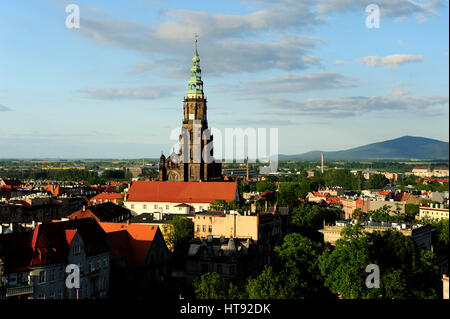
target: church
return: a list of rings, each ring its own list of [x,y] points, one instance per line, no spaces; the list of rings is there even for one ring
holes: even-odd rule
[[[178,154],[174,152],[166,158],[163,153],[160,158],[158,181],[182,181],[186,182],[217,181],[223,180],[222,175],[222,163],[214,159],[213,154],[213,137],[208,127],[207,116],[207,101],[204,95],[203,88],[203,82],[201,76],[200,60],[197,48],[197,40],[195,40],[195,46],[194,55],[192,59],[192,67],[190,71],[190,79],[188,83],[188,88],[187,95],[184,99],[182,131],[179,137],[180,150]]]

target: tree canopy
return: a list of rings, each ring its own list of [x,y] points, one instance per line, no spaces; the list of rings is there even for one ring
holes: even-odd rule
[[[358,299],[365,298],[436,298],[440,281],[436,274],[437,267],[432,262],[434,256],[432,252],[423,250],[417,247],[412,239],[395,230],[389,230],[381,232],[364,233],[359,225],[344,228],[334,250],[330,252],[325,251],[320,258],[319,264],[320,270],[325,279],[325,284],[333,292],[340,295],[344,298]],[[369,274],[365,270],[370,263],[378,266],[380,270],[380,288],[368,288],[365,283],[366,278]]]

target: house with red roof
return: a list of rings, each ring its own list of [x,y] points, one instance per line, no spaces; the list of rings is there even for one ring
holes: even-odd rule
[[[110,249],[111,277],[111,296],[118,296],[125,292],[128,294],[139,293],[148,289],[155,284],[164,282],[168,277],[170,273],[169,262],[169,251],[161,231],[158,225],[144,224],[118,223],[100,223],[100,225],[106,233]]]
[[[306,197],[306,200],[309,202],[313,202],[318,203],[322,201],[325,201],[326,203],[327,198],[331,196],[330,195],[328,192],[323,192],[317,191],[319,192],[309,192]]]
[[[109,288],[109,248],[106,234],[97,222],[90,218],[77,220],[43,223],[35,227],[31,232],[18,232],[0,235],[1,258],[4,263],[4,276],[6,280],[6,288],[4,297],[14,299],[88,299],[103,298],[107,296]],[[69,273],[74,275],[73,270],[66,272],[68,265],[75,265],[80,273],[78,287],[66,287],[66,279]]]
[[[406,192],[399,192],[394,195],[394,200],[397,201],[401,202],[405,202],[405,204],[410,204],[419,205],[420,203],[420,199],[416,196],[410,193]]]
[[[111,202],[115,204],[118,204],[121,199],[123,198],[123,194],[121,193],[113,193],[103,192],[93,197],[89,200],[89,205],[93,205]]]
[[[110,202],[105,203],[86,207],[83,206],[83,208],[69,215],[68,218],[71,220],[85,218],[92,218],[99,222],[122,222],[131,219],[132,215],[131,211],[125,208]]]
[[[161,181],[133,181],[126,195],[124,202],[125,207],[138,214],[147,213],[152,214],[156,220],[162,219],[164,214],[180,214],[185,215],[204,210],[208,210],[211,203],[220,199],[228,202],[234,200],[239,201],[239,195],[237,182],[183,182]]]

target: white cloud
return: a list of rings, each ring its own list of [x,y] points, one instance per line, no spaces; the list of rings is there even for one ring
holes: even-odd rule
[[[388,66],[394,68],[401,64],[414,62],[423,61],[425,56],[421,55],[398,54],[383,57],[373,56],[368,56],[358,59],[359,62],[370,66]]]
[[[355,87],[359,86],[358,80],[340,73],[330,72],[316,72],[318,73],[302,74],[289,74],[267,78],[260,80],[246,82],[241,85],[239,91],[243,93],[265,93],[270,92],[271,94],[276,93],[286,93],[305,92],[312,91]]]
[[[268,40],[262,41],[239,38],[219,38],[201,39],[199,43],[200,56],[202,65],[208,74],[218,74],[232,72],[253,72],[262,70],[273,69],[295,70],[304,69],[319,63],[320,58],[312,53],[312,49],[318,44],[324,43],[320,39],[306,36],[285,34],[276,40]],[[163,55],[167,57],[156,62],[176,70],[183,70],[188,74],[190,55],[193,49],[193,32],[182,39],[174,38],[170,34],[177,33],[174,29],[164,38],[152,28],[118,19],[104,19],[98,20],[86,19],[81,21],[81,34],[97,42],[102,42],[125,49],[141,52],[151,57]],[[149,61],[149,65],[141,64],[135,65],[133,71],[138,73],[152,65]]]
[[[345,65],[349,63],[350,62],[339,60],[338,60],[333,63],[336,65]]]
[[[81,90],[78,92],[85,94],[91,98],[95,99],[108,100],[136,99],[141,99],[145,100],[150,99],[157,99],[166,96],[170,94],[173,88],[165,87],[142,87],[140,88],[90,88]]]
[[[374,112],[385,112],[408,111],[415,112],[423,116],[435,116],[448,114],[448,110],[449,98],[440,96],[427,96],[407,97],[391,95],[383,96],[362,96],[338,98],[317,98],[300,101],[277,97],[271,97],[264,100],[273,109],[270,114],[284,115],[291,116],[295,115],[329,117],[347,117],[363,115]]]
[[[417,2],[412,0],[379,0],[372,2],[380,6],[380,15],[381,19],[386,18],[406,19],[407,18],[415,15],[419,23],[423,23],[427,16],[438,16],[436,9],[443,7],[442,1],[438,0],[426,0],[421,2]],[[367,5],[372,3],[358,0],[318,0],[317,3],[316,8],[319,13],[326,14],[336,12],[359,11],[363,14]]]

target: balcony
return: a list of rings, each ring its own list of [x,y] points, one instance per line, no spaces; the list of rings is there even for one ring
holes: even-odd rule
[[[31,285],[25,285],[27,286],[23,286],[11,287],[6,289],[6,298],[18,296],[27,295],[33,294],[34,290],[34,287]]]

